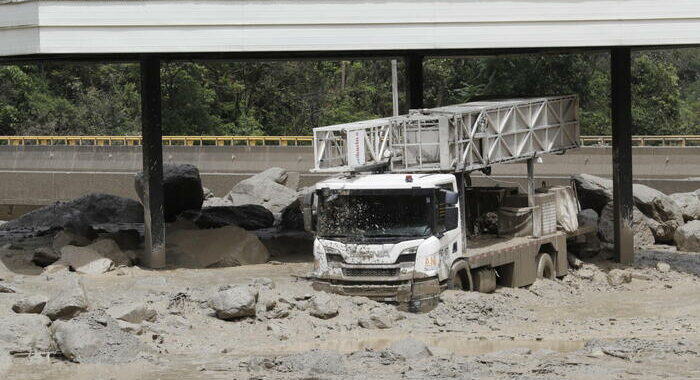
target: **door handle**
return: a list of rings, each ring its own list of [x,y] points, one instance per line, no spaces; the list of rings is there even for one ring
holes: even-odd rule
[[[457,242],[454,242],[452,248],[452,252],[454,252],[452,253],[457,252]]]

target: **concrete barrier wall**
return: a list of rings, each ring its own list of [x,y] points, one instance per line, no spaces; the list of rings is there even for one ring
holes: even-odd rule
[[[0,146],[0,206],[0,220],[30,207],[73,198],[91,192],[103,192],[134,198],[133,176],[141,167],[141,147],[118,146]],[[308,172],[313,165],[312,147],[304,146],[195,146],[164,146],[164,161],[177,163],[188,162],[200,167],[204,185],[220,196],[226,194],[234,184],[251,175],[272,166],[278,166],[300,174],[300,185],[307,186],[326,176]],[[633,172],[636,182],[644,183],[668,193],[700,189],[700,147],[634,147]],[[544,180],[551,184],[567,183],[570,174],[587,173],[608,177],[612,174],[610,148],[585,147],[562,155],[545,156],[535,169],[538,180]],[[492,184],[494,180],[520,183],[524,185],[525,165],[521,163],[494,166],[491,180],[475,176],[475,184]]]

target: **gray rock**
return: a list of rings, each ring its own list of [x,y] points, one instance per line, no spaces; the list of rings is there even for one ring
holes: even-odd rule
[[[633,193],[635,205],[643,214],[659,223],[662,227],[652,229],[656,242],[669,242],[673,241],[674,233],[677,228],[684,224],[683,215],[679,206],[671,197],[657,190],[645,185],[637,184],[633,184]]]
[[[58,251],[65,246],[69,245],[78,246],[85,246],[91,243],[91,239],[66,230],[61,230],[54,236],[51,247],[54,251]]]
[[[204,200],[206,200],[214,197],[214,193],[208,188],[206,187],[202,187],[203,197]]]
[[[342,378],[346,373],[346,368],[344,356],[337,351],[327,350],[313,350],[292,355],[282,358],[278,358],[277,370],[281,372],[305,372],[315,378],[320,375],[338,375]]]
[[[608,283],[612,286],[618,286],[624,284],[622,283],[627,283],[631,282],[632,277],[631,272],[625,270],[617,269],[613,269],[608,272],[607,278],[608,276]]]
[[[599,214],[595,210],[588,208],[590,209],[584,209],[580,211],[577,215],[578,222],[580,226],[597,226],[599,221]]]
[[[42,314],[48,317],[52,320],[62,319],[65,320],[73,318],[88,309],[88,301],[83,287],[81,281],[72,281],[54,297],[50,298],[43,309]]]
[[[6,351],[12,354],[47,353],[54,351],[55,347],[48,326],[52,323],[47,317],[36,314],[16,314],[14,315],[4,315],[0,316],[0,352]]]
[[[397,321],[403,317],[394,310],[383,307],[375,307],[366,314],[368,315],[363,315],[358,318],[358,323],[361,327],[369,329],[385,329],[393,327]]]
[[[234,206],[234,203],[229,200],[225,198],[217,197],[211,197],[206,199],[205,199],[202,205],[202,208],[213,207],[223,207]]]
[[[48,298],[44,296],[37,295],[20,299],[13,304],[12,310],[17,313],[29,313],[40,314],[43,310],[48,300]]]
[[[197,210],[201,209],[204,198],[203,190],[199,171],[196,166],[189,164],[163,164],[163,188],[164,198],[163,207],[165,220],[169,222],[175,221],[176,217],[185,210]],[[143,172],[138,172],[135,178],[135,191],[143,202]]]
[[[390,351],[408,360],[417,359],[423,359],[432,356],[432,353],[428,347],[424,343],[411,338],[407,338],[394,342],[389,348]]]
[[[102,274],[114,269],[115,265],[113,261],[104,257],[91,248],[89,247],[77,247],[68,245],[62,248],[61,251],[61,258],[54,264],[62,264],[67,266],[76,272],[84,274]]]
[[[137,337],[122,330],[117,321],[103,313],[98,312],[84,313],[76,318],[69,321],[57,321],[52,324],[51,329],[57,345],[65,357],[72,361],[79,363],[114,364],[128,362],[136,358],[144,348]]]
[[[674,238],[678,250],[689,252],[700,252],[700,221],[696,220],[688,223],[677,229],[675,233]]]
[[[123,252],[118,244],[113,239],[100,239],[91,244],[86,247],[92,250],[102,257],[110,259],[116,266],[128,266],[132,265],[132,260],[127,253]]]
[[[339,314],[339,307],[336,301],[328,294],[323,292],[319,292],[314,295],[309,301],[308,310],[310,315],[314,316],[321,319],[329,319],[334,317]]]
[[[271,168],[242,181],[235,185],[225,198],[230,201],[236,206],[251,204],[260,205],[277,214],[281,213],[285,208],[294,202],[297,198],[297,192],[289,187],[285,186],[287,175],[285,170],[280,168]]]
[[[247,230],[253,230],[272,227],[274,223],[274,218],[273,213],[262,206],[250,204],[251,205],[215,207],[206,207],[199,210],[192,210],[181,213],[181,217],[191,221],[200,228],[218,228],[233,225],[238,226]]]
[[[679,207],[685,221],[687,222],[693,220],[700,220],[700,197],[694,192],[690,193],[679,193],[671,194],[670,196],[676,203]]]
[[[634,233],[634,247],[637,248],[653,245],[655,242],[654,236],[647,222],[647,218],[635,207],[633,210],[633,218],[632,229]],[[600,216],[598,227],[600,240],[606,243],[614,244],[614,230],[612,202],[609,202],[604,208]]]
[[[108,309],[107,312],[112,318],[134,324],[139,324],[145,321],[153,322],[157,315],[157,311],[149,307],[144,303],[128,303],[113,306]]]
[[[166,247],[167,251],[166,258],[169,264],[182,267],[192,268],[225,267],[266,263],[269,259],[270,255],[267,249],[254,234],[236,226],[227,226],[222,228],[201,230],[197,229],[182,229],[170,231],[166,234]]]
[[[669,264],[664,262],[657,262],[655,266],[658,271],[662,273],[666,273],[670,271],[671,268]]]
[[[113,195],[98,193],[91,193],[66,202],[57,202],[25,214],[1,226],[0,230],[9,231],[24,231],[41,232],[56,229],[67,229],[83,236],[92,236],[92,225],[119,224],[130,224],[143,223],[143,208],[140,203],[134,200]]]
[[[239,285],[223,289],[217,292],[209,301],[209,306],[215,311],[217,319],[228,320],[244,317],[254,316],[256,312],[256,304],[258,293],[254,287],[244,286]]]
[[[613,196],[612,191],[613,184],[611,180],[587,174],[581,174],[579,175],[573,175],[572,178],[576,187],[579,200],[582,209],[593,209],[600,215],[604,207],[611,201]]]
[[[12,286],[8,284],[0,282],[0,293],[15,293],[17,292],[15,288]]]
[[[35,249],[33,253],[32,262],[36,265],[42,267],[46,267],[54,263],[60,259],[60,255],[50,247],[40,247]]]

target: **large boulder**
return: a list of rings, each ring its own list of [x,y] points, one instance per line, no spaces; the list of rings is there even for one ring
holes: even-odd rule
[[[634,184],[633,189],[634,204],[639,211],[656,223],[651,222],[650,226],[656,242],[667,243],[672,241],[675,229],[683,224],[683,215],[681,210],[671,197],[646,185]],[[613,184],[611,180],[587,174],[572,175],[582,209],[590,208],[601,214],[605,206],[613,200]]]
[[[199,170],[194,165],[188,164],[163,164],[164,219],[169,222],[174,221],[179,214],[186,210],[200,210],[204,199],[204,195]],[[143,172],[138,172],[135,178],[135,189],[139,197],[143,202],[143,191],[144,187],[143,178]]]
[[[288,206],[282,211],[280,225],[283,228],[287,230],[304,231],[304,221],[302,209],[300,200],[297,198],[293,203]]]
[[[256,287],[244,285],[238,285],[221,289],[209,300],[209,306],[215,311],[217,319],[228,320],[244,317],[254,316],[256,313],[256,304],[258,296],[258,291]]]
[[[679,207],[671,197],[657,190],[645,185],[639,184],[633,184],[633,193],[635,206],[646,216],[660,223],[660,228],[652,229],[656,242],[672,242],[675,230],[684,224],[683,215]]]
[[[647,222],[647,218],[635,207],[633,209],[633,217],[632,228],[634,235],[634,247],[639,248],[649,246],[655,244],[654,236]],[[598,228],[598,233],[601,241],[610,244],[614,244],[614,222],[613,205],[610,201],[603,209],[599,219]]]
[[[88,306],[88,301],[83,287],[81,281],[74,281],[76,282],[71,282],[56,295],[47,302],[42,311],[42,315],[49,317],[52,320],[64,319],[65,320],[73,318],[87,310]]]
[[[270,256],[268,251],[255,235],[237,226],[228,226],[220,228],[199,230],[195,228],[183,228],[173,229],[166,234],[166,256],[169,265],[191,268],[224,267],[264,263],[268,261]]]
[[[11,314],[0,316],[0,352],[8,352],[12,354],[47,353],[54,351],[54,344],[48,327],[51,323],[51,320],[45,316],[37,314]]]
[[[116,320],[110,317],[103,312],[90,312],[68,321],[57,321],[52,324],[51,331],[58,347],[64,356],[71,361],[81,363],[114,364],[128,362],[136,358],[144,348],[138,338],[122,330]]]
[[[270,168],[238,183],[232,189],[225,198],[231,202],[236,206],[248,204],[252,204],[261,205],[276,214],[280,214],[283,210],[297,199],[297,191],[285,185],[287,178],[287,174],[285,170],[280,168]]]
[[[700,196],[694,192],[688,193],[679,193],[671,194],[670,196],[676,203],[679,207],[685,221],[700,220]]]
[[[250,204],[249,205],[216,207],[205,207],[198,211],[192,210],[184,212],[180,217],[190,220],[200,228],[217,228],[234,225],[249,230],[253,230],[272,227],[274,223],[274,218],[273,213],[262,206]]]
[[[675,232],[674,238],[678,250],[689,252],[700,252],[700,221],[696,220],[687,223],[679,228]]]
[[[91,193],[66,202],[58,202],[38,209],[21,216],[0,226],[0,230],[7,231],[29,231],[40,232],[57,229],[64,229],[74,232],[81,236],[90,236],[93,232],[92,225],[110,225],[143,223],[143,208],[141,204],[134,200],[113,195],[98,193]]]

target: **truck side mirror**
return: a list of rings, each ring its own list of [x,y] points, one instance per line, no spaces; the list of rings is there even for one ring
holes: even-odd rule
[[[448,205],[453,206],[457,204],[459,200],[459,196],[457,192],[455,192],[447,190],[441,190],[441,191],[444,195],[445,203]]]
[[[304,224],[304,228],[307,232],[314,233],[315,231],[315,220],[314,209],[315,191],[308,191],[301,196],[302,210]]]
[[[448,231],[452,230],[458,227],[459,212],[457,207],[447,207],[445,211],[445,230]]]

